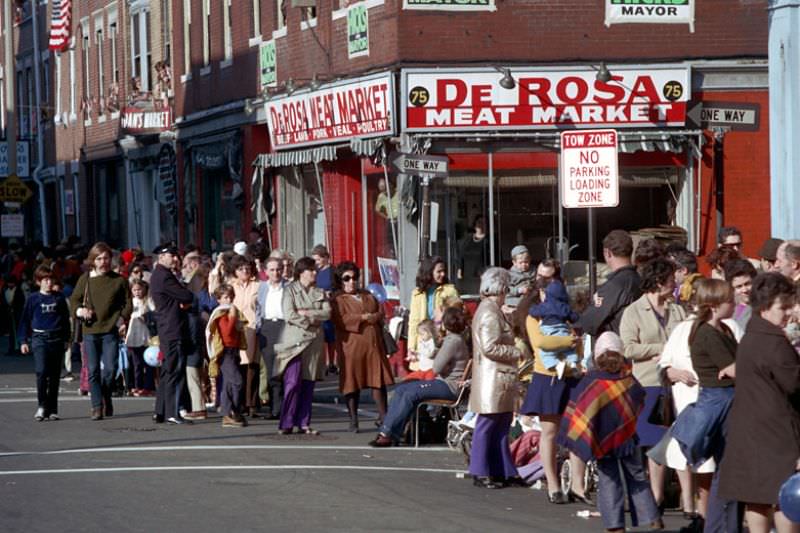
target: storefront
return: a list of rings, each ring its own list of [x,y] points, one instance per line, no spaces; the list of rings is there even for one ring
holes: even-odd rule
[[[409,135],[412,148],[430,154],[446,154],[450,161],[449,177],[432,182],[433,217],[429,253],[444,257],[450,267],[449,275],[465,291],[472,294],[477,283],[464,272],[464,250],[473,240],[472,227],[482,220],[486,235],[485,265],[510,266],[510,249],[519,244],[526,244],[535,260],[562,255],[563,260],[584,261],[588,258],[588,233],[586,211],[561,209],[558,184],[559,130],[613,128],[620,132],[620,206],[597,211],[597,233],[600,237],[615,227],[631,230],[669,225],[684,228],[689,246],[696,247],[697,219],[695,190],[696,156],[702,131],[686,127],[686,113],[691,94],[690,68],[686,65],[608,66],[612,77],[607,81],[597,80],[597,70],[587,66],[543,67],[517,67],[506,73],[493,68],[447,69],[408,69],[401,72],[402,132]]]
[[[752,88],[742,81],[761,76],[761,67],[744,75],[744,63],[609,65],[609,81],[598,80],[598,70],[590,66],[516,67],[508,71],[512,84],[496,68],[403,69],[399,81],[400,124],[398,137],[387,130],[370,137],[356,134],[337,137],[336,132],[356,132],[326,118],[327,106],[338,101],[333,86],[272,100],[266,104],[274,152],[261,155],[255,163],[274,184],[277,217],[274,244],[302,256],[316,243],[327,242],[335,260],[354,259],[367,270],[365,281],[387,281],[386,277],[400,271],[399,287],[391,287],[406,302],[412,288],[421,247],[419,217],[421,209],[420,179],[398,173],[391,160],[398,152],[448,156],[449,175],[431,183],[432,217],[428,253],[446,258],[450,276],[467,295],[474,292],[475,280],[459,279],[465,243],[469,244],[476,219],[482,218],[486,229],[485,265],[510,266],[510,251],[516,244],[526,244],[535,260],[562,256],[576,278],[588,271],[587,211],[563,209],[559,198],[559,135],[562,130],[612,128],[619,133],[620,206],[596,210],[596,243],[611,229],[662,230],[702,255],[713,245],[719,224],[738,224],[746,234],[753,233],[752,248],[760,246],[762,221],[750,222],[745,206],[758,211],[746,194],[717,195],[717,191],[768,190],[766,123],[749,132],[728,132],[724,170],[713,158],[714,134],[696,107]],[[748,98],[766,102],[766,87]],[[338,85],[341,90],[364,80],[347,80]],[[725,219],[717,214],[716,203],[725,206]],[[391,73],[372,78],[390,83]],[[369,117],[366,111],[354,119]],[[749,154],[739,148],[753,147]]]
[[[249,164],[267,147],[267,132],[259,115],[247,111],[243,101],[210,110],[187,117],[177,124],[177,165],[179,245],[193,244],[212,252],[231,249],[236,242],[246,238],[252,227],[259,225],[251,207],[253,195]],[[258,231],[266,231],[263,222]]]
[[[115,140],[82,149],[82,162],[84,171],[85,187],[80,188],[80,204],[87,207],[85,215],[86,230],[85,241],[90,242],[103,241],[116,248],[126,247],[128,233],[126,165],[122,150]]]
[[[148,102],[122,109],[120,121],[121,131],[125,136],[118,141],[125,155],[126,174],[128,178],[126,192],[128,196],[127,229],[127,241],[129,246],[136,246],[148,252],[160,243],[177,240],[177,200],[175,166],[176,158],[170,130],[173,124],[171,108],[157,108]]]
[[[334,261],[353,260],[364,267],[366,279],[377,279],[379,257],[395,258],[394,245],[386,239],[390,225],[374,211],[377,181],[369,178],[365,172],[369,157],[382,149],[395,132],[395,87],[393,74],[386,72],[355,79],[344,80],[267,101],[265,105],[273,152],[261,154],[255,162],[256,170],[271,184],[277,214],[273,234],[273,245],[288,251],[297,257],[308,254],[314,244],[327,244]]]

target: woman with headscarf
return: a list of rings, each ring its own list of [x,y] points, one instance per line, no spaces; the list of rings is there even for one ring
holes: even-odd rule
[[[285,325],[280,341],[276,346],[276,376],[282,376],[284,396],[280,414],[279,433],[283,435],[290,434],[296,426],[301,433],[316,435],[320,433],[310,426],[312,400],[315,382],[324,379],[324,341],[322,329],[322,323],[330,318],[331,312],[330,304],[324,291],[315,287],[316,267],[314,260],[309,257],[303,257],[294,264],[294,281],[283,289],[283,310]]]

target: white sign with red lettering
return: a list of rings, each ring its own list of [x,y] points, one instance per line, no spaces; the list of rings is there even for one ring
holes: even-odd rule
[[[566,69],[509,68],[515,83],[509,90],[500,86],[502,74],[493,69],[409,69],[402,72],[403,131],[468,131],[552,129],[583,127],[645,127],[684,126],[687,102],[690,98],[690,71],[688,67],[649,67],[609,66],[611,80],[604,82],[596,79],[597,72],[592,67],[577,67]]]
[[[618,138],[616,130],[585,130],[583,131],[566,131],[561,133],[561,174],[562,204],[564,208],[616,207],[619,203],[618,148]]]
[[[366,138],[394,134],[394,98],[393,79],[390,72],[374,76],[325,86],[315,91],[299,92],[287,97],[270,100],[265,103],[272,149],[278,150],[359,138]]]

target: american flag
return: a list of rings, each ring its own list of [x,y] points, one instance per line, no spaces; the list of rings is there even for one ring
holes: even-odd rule
[[[51,27],[49,43],[49,49],[58,52],[64,51],[69,45],[71,15],[71,0],[52,0],[52,6]]]

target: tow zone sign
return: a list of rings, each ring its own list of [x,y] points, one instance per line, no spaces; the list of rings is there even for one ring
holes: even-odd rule
[[[616,130],[606,129],[601,130],[566,131],[561,133],[561,172],[562,204],[565,208],[616,207],[619,203],[618,146],[618,136]]]

